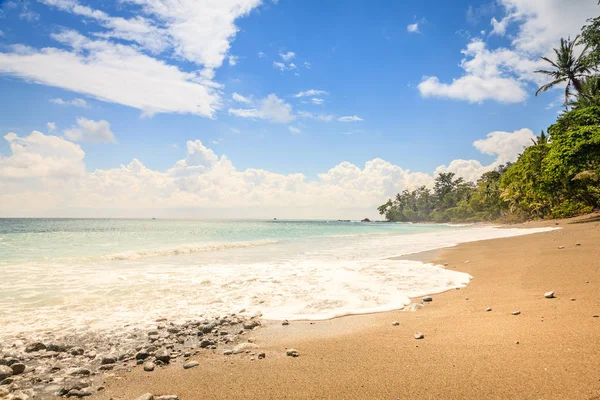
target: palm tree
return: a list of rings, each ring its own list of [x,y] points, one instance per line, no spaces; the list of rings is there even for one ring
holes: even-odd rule
[[[546,57],[541,58],[553,66],[553,70],[536,70],[535,72],[547,75],[553,78],[551,82],[540,87],[536,93],[536,97],[540,93],[546,91],[560,83],[566,83],[565,94],[565,103],[567,103],[570,96],[570,89],[571,85],[580,95],[583,90],[582,80],[592,71],[592,67],[588,61],[587,56],[588,45],[585,47],[581,54],[577,57],[575,54],[574,49],[579,37],[578,35],[574,40],[561,38],[561,43],[559,48],[554,50],[557,59],[553,61]]]
[[[588,107],[594,105],[600,105],[600,76],[591,76],[582,81],[582,86],[583,86],[581,95],[575,100],[570,102],[569,106],[573,108],[579,108]]]
[[[532,137],[531,141],[533,142],[533,146],[534,145],[548,144],[549,140],[549,136],[545,134],[543,130],[542,130],[540,135],[538,136],[534,139]]]

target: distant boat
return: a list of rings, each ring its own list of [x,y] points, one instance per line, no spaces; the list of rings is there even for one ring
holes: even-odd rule
[[[278,220],[276,219],[278,218],[273,218],[274,221]]]

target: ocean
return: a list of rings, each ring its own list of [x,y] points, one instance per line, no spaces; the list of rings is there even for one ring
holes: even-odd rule
[[[355,221],[227,220],[219,221],[143,219],[0,219],[0,340],[46,333],[73,335],[89,332],[114,334],[125,330],[152,327],[158,318],[181,321],[230,313],[259,315],[268,320],[321,320],[347,315],[400,309],[409,304],[411,298],[464,287],[472,278],[459,270],[408,260],[390,260],[391,257],[446,247],[469,241],[513,236],[543,231],[547,229],[500,229],[492,226],[388,223],[366,223]]]

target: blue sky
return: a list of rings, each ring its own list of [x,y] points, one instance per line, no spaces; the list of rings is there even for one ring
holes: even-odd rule
[[[221,197],[206,196],[206,191],[215,192],[205,183],[192,190],[188,179],[214,181],[223,155],[237,172],[262,170],[272,179],[294,180],[295,174],[303,174],[302,185],[316,184],[319,189],[294,188],[293,192],[314,192],[310,200],[290,204],[288,189],[274,189],[272,183],[244,181],[243,201],[226,206],[260,208],[260,203],[285,207],[310,208],[324,197],[340,195],[362,212],[395,192],[419,184],[430,184],[434,171],[451,170],[472,179],[480,172],[515,158],[532,135],[552,123],[560,109],[560,89],[535,98],[535,90],[542,81],[532,72],[561,36],[576,34],[587,18],[598,14],[595,0],[510,0],[486,1],[422,1],[418,2],[358,1],[225,0],[221,1],[125,0],[116,3],[69,0],[10,1],[2,1],[0,20],[0,92],[0,133],[13,139],[0,141],[0,183],[11,196],[4,199],[13,214],[62,215],[66,210],[57,206],[65,192],[82,199],[100,195],[80,190],[93,176],[129,165],[134,159],[163,180],[155,187],[161,200],[185,193],[190,199],[165,202],[161,207],[220,207]],[[63,175],[60,169],[27,175],[45,156],[73,171],[80,169],[77,179]],[[368,173],[365,163],[379,158],[391,165],[386,172]],[[121,195],[106,188],[100,191],[113,202],[131,208]],[[172,170],[180,161],[185,163],[187,184]],[[347,176],[325,177],[319,176],[341,165]],[[48,194],[48,202],[41,205],[21,197]],[[37,151],[27,138],[34,130],[41,133]],[[70,208],[95,209],[99,204],[87,200]],[[345,167],[344,161],[360,169],[359,177]],[[61,140],[58,145],[41,144],[51,136]],[[62,153],[60,145],[85,153]],[[490,135],[490,141],[478,146],[473,143]],[[69,186],[63,192],[56,188],[57,182]],[[407,170],[427,173],[411,176]],[[188,141],[202,142],[190,148]]]

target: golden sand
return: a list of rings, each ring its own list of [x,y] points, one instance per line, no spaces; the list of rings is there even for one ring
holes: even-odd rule
[[[321,322],[293,322],[288,326],[269,324],[247,335],[255,338],[266,358],[251,360],[250,354],[223,356],[220,351],[207,356],[205,352],[193,358],[201,363],[199,367],[183,371],[182,361],[150,373],[144,372],[140,366],[132,372],[107,379],[105,390],[95,397],[101,399],[134,399],[146,392],[157,394],[177,394],[180,399],[449,399],[600,399],[600,319],[592,316],[600,314],[600,214],[559,222],[561,230],[525,236],[468,243],[419,257],[471,274],[474,278],[467,288],[432,296],[434,300],[415,312],[400,311],[340,318]],[[286,348],[298,349],[300,357],[285,357]],[[556,221],[524,224],[524,226],[555,226]],[[546,299],[544,293],[554,289],[556,298]],[[424,333],[424,340],[414,340],[416,331]],[[520,315],[510,315],[514,311],[520,311]]]

